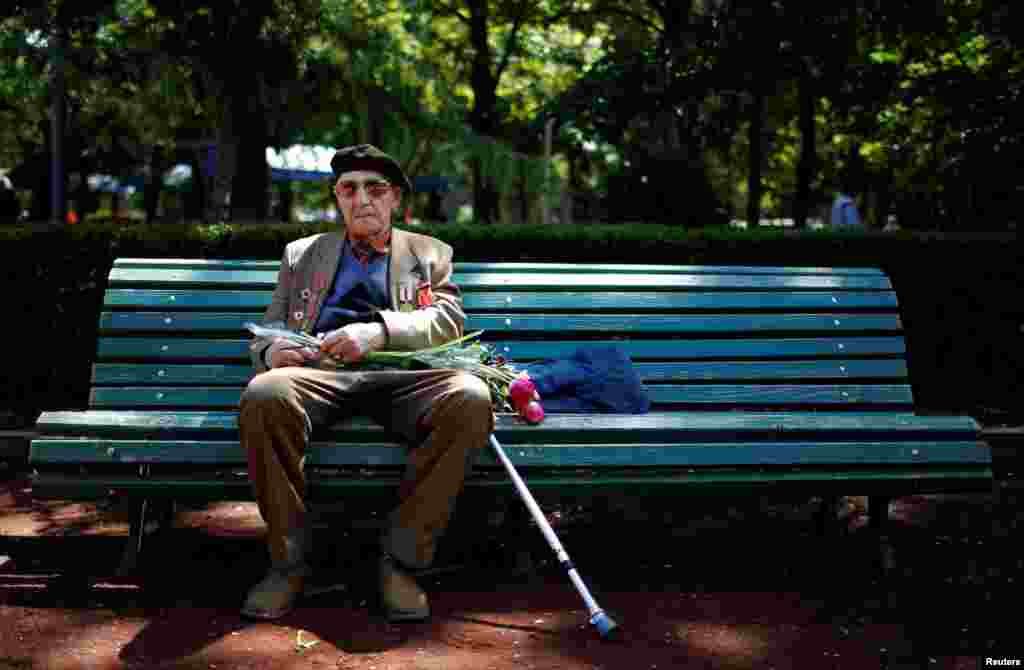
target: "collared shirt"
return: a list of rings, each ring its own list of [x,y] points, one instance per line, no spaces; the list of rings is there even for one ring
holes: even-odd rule
[[[325,299],[313,330],[314,334],[328,332],[352,323],[373,321],[376,311],[389,308],[390,302],[388,282],[389,253],[374,252],[369,257],[359,254],[346,236],[344,241],[339,266],[334,278],[331,290]]]

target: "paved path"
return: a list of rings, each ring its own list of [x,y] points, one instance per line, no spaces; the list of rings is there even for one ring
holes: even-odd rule
[[[616,643],[601,642],[592,631],[580,601],[554,564],[536,529],[526,528],[515,538],[497,537],[493,528],[469,530],[456,525],[439,558],[440,569],[422,580],[432,595],[434,616],[428,624],[388,626],[374,610],[371,570],[374,529],[324,517],[317,528],[317,579],[299,608],[280,622],[255,624],[239,618],[236,607],[264,568],[261,521],[252,503],[224,503],[182,512],[170,533],[152,540],[150,562],[143,574],[121,579],[111,576],[125,522],[123,509],[76,504],[32,503],[25,479],[0,483],[0,531],[16,557],[0,569],[0,668],[312,668],[411,669],[544,668],[573,670],[655,668],[906,668],[976,668],[978,653],[1017,640],[1016,619],[999,614],[1001,606],[1018,604],[1024,565],[1010,539],[991,535],[991,502],[984,496],[910,497],[894,503],[895,588],[881,589],[868,568],[874,554],[860,499],[851,499],[841,531],[831,540],[811,534],[813,506],[769,504],[747,512],[726,505],[647,509],[639,505],[611,518],[596,519],[584,508],[557,510],[557,530],[602,604],[622,623],[624,637]],[[533,573],[515,570],[516,548],[533,561]],[[1015,534],[1015,519],[1005,529]]]

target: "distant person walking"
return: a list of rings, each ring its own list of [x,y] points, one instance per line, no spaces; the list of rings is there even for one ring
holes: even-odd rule
[[[843,189],[836,192],[831,211],[831,218],[830,222],[833,229],[844,229],[859,228],[863,226],[854,197],[847,192],[851,189]]]

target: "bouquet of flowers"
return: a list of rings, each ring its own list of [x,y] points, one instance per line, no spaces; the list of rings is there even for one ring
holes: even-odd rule
[[[519,371],[489,345],[476,341],[484,331],[477,331],[435,347],[413,351],[377,351],[368,353],[357,363],[345,363],[325,352],[321,353],[320,366],[350,369],[459,369],[472,373],[484,381],[490,389],[495,412],[516,412],[529,423],[540,423],[545,415],[535,386],[525,371]],[[293,331],[276,325],[263,326],[253,323],[247,323],[243,326],[256,337],[283,338],[299,346],[320,350],[321,339],[305,333]]]

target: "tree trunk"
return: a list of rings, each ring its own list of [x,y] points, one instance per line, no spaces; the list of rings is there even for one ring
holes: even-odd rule
[[[218,223],[230,219],[231,190],[234,177],[237,154],[232,113],[232,105],[229,94],[225,92],[220,123],[217,129],[217,139],[212,170],[212,185],[209,191],[209,198],[204,219],[207,223]]]
[[[878,181],[877,192],[878,194],[876,208],[876,226],[883,228],[888,225],[889,215],[891,209],[892,197],[891,187],[894,176],[894,171],[891,163],[883,173]]]
[[[58,26],[52,36],[52,55],[51,114],[52,135],[51,140],[50,200],[49,217],[51,222],[63,224],[66,220],[67,205],[66,190],[66,172],[64,148],[66,102],[65,89],[65,71],[63,47],[65,39],[63,26]]]
[[[748,134],[749,150],[747,215],[748,229],[759,225],[760,216],[762,153],[762,131],[764,123],[764,93],[756,83],[751,92],[753,97],[750,112],[750,121]]]
[[[37,130],[43,138],[43,153],[38,155],[33,153],[25,162],[31,169],[25,171],[28,176],[23,177],[23,183],[15,184],[19,188],[31,188],[31,199],[29,209],[29,220],[35,222],[49,221],[51,204],[52,142],[53,123],[41,121],[37,125]]]
[[[189,153],[189,163],[192,173],[191,191],[185,197],[184,218],[185,222],[202,220],[204,204],[206,200],[206,181],[203,174],[202,157],[203,149],[197,147]]]
[[[529,195],[527,187],[526,165],[524,160],[517,160],[517,163],[520,167],[519,183],[520,187],[519,192],[519,197],[520,221],[523,225],[529,223]]]
[[[74,202],[74,208],[79,220],[84,222],[87,217],[99,209],[100,201],[98,193],[89,189],[88,176],[96,172],[94,158],[84,156],[79,160],[78,172],[81,177],[71,196]]]
[[[974,183],[972,179],[967,179],[963,181],[964,195],[964,206],[969,227],[972,231],[978,227],[979,220],[974,205]]]
[[[266,156],[266,149],[269,141],[266,114],[257,94],[259,83],[253,80],[245,97],[235,95],[235,126],[237,137],[237,163],[232,186],[231,209],[233,221],[265,221],[268,217],[269,171]]]
[[[433,190],[428,193],[428,202],[427,207],[422,216],[428,221],[433,222],[447,222],[447,217],[442,206],[443,202],[443,198],[440,191]]]
[[[151,151],[149,166],[149,173],[145,181],[144,196],[145,222],[149,224],[155,222],[158,215],[159,201],[163,185],[163,175],[165,168],[165,163],[162,149],[158,146],[154,146]]]
[[[291,223],[291,218],[294,199],[294,193],[293,184],[289,181],[280,182],[279,189],[280,198],[279,211],[279,220],[283,223]]]
[[[368,143],[383,149],[384,137],[384,120],[383,115],[386,108],[386,100],[384,94],[378,89],[372,86],[366,91],[365,100],[364,134],[361,142]]]
[[[847,161],[846,176],[847,188],[853,191],[862,197],[867,195],[868,185],[865,178],[866,174],[865,162],[860,152],[862,144],[859,140],[855,139],[851,142]]]
[[[470,0],[469,5],[471,18],[470,39],[474,52],[471,67],[471,83],[474,95],[474,105],[470,115],[470,125],[484,140],[489,139],[497,126],[496,112],[497,102],[496,90],[498,82],[493,72],[493,62],[488,33],[488,11],[487,0]],[[496,223],[499,219],[497,190],[492,184],[489,176],[483,173],[482,161],[479,157],[471,160],[473,179],[473,198],[474,218],[478,221],[486,223]]]
[[[812,183],[816,170],[816,128],[815,117],[816,97],[814,87],[815,83],[810,65],[804,62],[799,83],[800,114],[799,123],[801,135],[801,152],[797,170],[797,186],[794,205],[794,225],[798,228],[804,228],[812,203]]]

